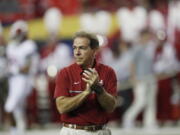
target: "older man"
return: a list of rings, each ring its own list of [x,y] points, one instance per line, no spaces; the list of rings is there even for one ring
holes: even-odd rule
[[[116,76],[112,68],[97,62],[95,59],[96,52],[99,47],[99,43],[97,39],[94,35],[84,32],[77,32],[74,38],[73,49],[75,59],[75,63],[63,69],[58,73],[56,82],[55,95],[57,108],[61,115],[61,120],[63,123],[63,127],[60,133],[62,135],[74,134],[83,135],[89,134],[100,135],[109,135],[111,134],[110,130],[105,127],[105,126],[108,121],[108,112],[112,112],[116,105],[116,93],[117,83]]]

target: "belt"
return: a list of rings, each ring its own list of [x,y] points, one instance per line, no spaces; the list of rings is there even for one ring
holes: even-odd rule
[[[73,124],[62,123],[64,124],[62,125],[65,127],[76,129],[84,130],[91,131],[95,131],[99,130],[104,129],[105,125],[92,125],[84,126]]]

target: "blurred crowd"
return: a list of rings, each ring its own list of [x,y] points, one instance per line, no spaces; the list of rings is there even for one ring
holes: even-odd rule
[[[26,17],[19,16],[14,20],[1,20],[0,31],[0,125],[0,129],[5,129],[10,126],[12,134],[16,132],[20,135],[24,133],[26,128],[31,128],[34,124],[43,126],[49,123],[53,123],[60,122],[58,113],[56,109],[53,96],[54,92],[56,75],[59,70],[73,62],[72,47],[72,36],[67,40],[61,39],[58,35],[62,20],[64,15],[68,15],[75,14],[79,16],[80,28],[79,30],[83,30],[96,33],[101,46],[97,55],[97,59],[103,63],[109,65],[115,70],[118,81],[118,103],[116,111],[109,116],[109,119],[119,127],[127,129],[138,127],[143,127],[148,129],[157,128],[169,123],[178,126],[180,125],[180,30],[180,0],[165,1],[161,0],[157,1],[153,0],[113,0],[109,2],[108,0],[69,0],[61,2],[61,0],[31,0],[32,3],[28,6],[34,7],[34,10],[24,10],[29,12]],[[48,32],[48,37],[40,43],[28,38],[29,27],[28,29],[28,20],[35,17],[43,17],[43,22],[45,27]],[[115,14],[118,28],[114,33],[109,34],[112,21],[112,14]],[[13,22],[10,26],[9,36],[6,40],[3,35],[4,23],[8,23]],[[26,4],[30,1],[20,0]],[[29,14],[33,15],[29,18]]]

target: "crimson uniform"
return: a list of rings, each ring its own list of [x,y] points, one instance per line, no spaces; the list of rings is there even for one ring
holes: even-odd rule
[[[65,123],[68,123],[80,125],[97,125],[106,124],[108,121],[108,116],[107,118],[108,112],[107,114],[100,105],[97,100],[96,94],[93,91],[88,97],[86,101],[78,108],[68,113],[64,114],[61,115],[61,121]],[[71,97],[76,95],[80,93],[85,90],[86,86],[86,83],[82,80],[82,76],[83,70],[80,65],[79,65],[75,63],[63,69],[58,73],[56,82],[55,95],[54,93],[55,98],[59,97],[60,96],[64,96]],[[94,66],[99,75],[100,81],[103,85],[104,89],[110,94],[116,97],[117,81],[115,73],[112,68],[111,68],[107,66],[96,62]]]

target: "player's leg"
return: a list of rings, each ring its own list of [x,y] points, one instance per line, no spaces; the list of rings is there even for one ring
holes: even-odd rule
[[[26,124],[25,114],[24,110],[25,112],[24,108],[20,107],[19,107],[13,112],[16,122],[18,135],[24,135],[25,134]]]
[[[14,80],[13,78],[9,78],[8,83],[9,87],[8,94],[5,104],[4,109],[5,107],[6,117],[6,124],[8,124],[10,133],[10,135],[17,135],[16,123],[14,118],[13,111],[17,104],[16,95],[13,94],[15,93],[13,87],[12,83],[13,85],[13,80]]]
[[[26,123],[25,113],[26,99],[29,93],[29,89],[28,80],[27,76],[23,75],[22,75],[18,78],[19,84],[18,88],[19,92],[18,97],[19,97],[18,99],[18,103],[16,107],[13,112],[16,122],[17,125],[18,135],[23,135],[25,134],[26,126],[27,126]]]
[[[11,113],[13,113],[13,115],[11,114],[11,115],[15,120],[16,125],[17,123],[17,127],[19,131],[22,131],[20,127],[19,129],[18,123],[23,123],[21,122],[17,122],[20,121],[20,119],[16,119],[17,117],[14,117],[15,115],[14,112],[20,108],[22,108],[22,104],[24,104],[25,103],[24,99],[25,99],[24,95],[25,95],[24,93],[25,89],[24,90],[26,83],[26,78],[24,76],[18,75],[16,76],[14,76],[9,79],[9,92],[7,100],[5,105],[5,109],[7,113]],[[10,123],[13,128],[14,126]],[[19,133],[16,134],[20,135]],[[23,118],[22,114],[20,117],[22,116]],[[21,126],[24,127],[26,126]],[[25,125],[25,122],[24,123]]]
[[[134,122],[137,116],[142,110],[146,103],[146,90],[145,92],[146,83],[142,81],[138,81],[140,82],[137,82],[135,87],[133,91],[134,93],[134,100],[132,104],[125,114],[123,118],[123,127],[126,128],[132,128],[136,125],[135,124]]]
[[[147,105],[145,109],[144,116],[144,120],[143,122],[145,127],[150,128],[156,127],[157,124],[156,119],[156,104],[157,98],[156,100],[157,94],[157,83],[155,79],[154,78],[150,78],[148,82],[147,91],[147,97],[146,95],[147,99],[146,98],[147,102]]]

